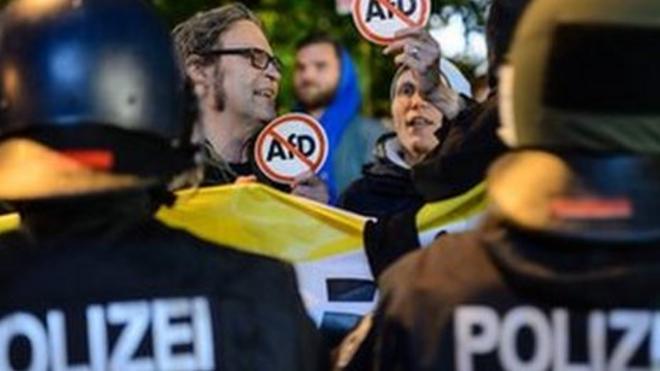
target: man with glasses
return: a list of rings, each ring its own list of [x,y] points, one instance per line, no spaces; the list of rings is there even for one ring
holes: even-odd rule
[[[250,160],[252,140],[264,125],[276,117],[275,103],[281,77],[281,64],[273,55],[272,49],[264,33],[260,22],[252,12],[239,2],[197,14],[175,28],[174,35],[185,65],[186,72],[193,85],[199,104],[199,124],[196,135],[205,145],[205,165],[204,184],[209,185],[231,183],[242,177],[252,176],[258,172]],[[326,203],[328,197],[327,190],[322,181],[312,174],[303,174],[291,187],[291,193]]]

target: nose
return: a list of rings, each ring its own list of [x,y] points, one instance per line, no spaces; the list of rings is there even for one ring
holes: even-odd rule
[[[410,105],[411,103],[411,108],[418,109],[420,109],[426,106],[427,102],[420,94],[419,92],[415,92],[415,93],[411,98]]]
[[[299,70],[299,73],[302,79],[302,80],[307,81],[313,80],[314,76],[314,74],[311,67],[307,67]]]
[[[271,80],[275,82],[279,82],[281,80],[282,76],[280,71],[276,68],[274,63],[269,63],[265,71],[267,77]]]

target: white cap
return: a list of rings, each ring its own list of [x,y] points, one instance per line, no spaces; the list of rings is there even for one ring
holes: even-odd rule
[[[442,58],[440,62],[440,71],[442,75],[446,80],[450,88],[459,93],[472,98],[471,84],[470,83],[458,68],[458,67],[446,58]]]

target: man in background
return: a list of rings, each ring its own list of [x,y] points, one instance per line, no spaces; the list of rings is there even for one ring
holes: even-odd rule
[[[336,40],[325,34],[312,34],[301,41],[297,48],[294,75],[294,91],[299,105],[298,109],[312,115],[323,125],[328,137],[330,150],[328,160],[319,174],[329,187],[330,198],[333,202],[340,192],[361,174],[362,165],[372,160],[372,152],[378,137],[386,131],[379,121],[364,118],[360,116],[361,98],[357,73],[353,62],[349,54]]]

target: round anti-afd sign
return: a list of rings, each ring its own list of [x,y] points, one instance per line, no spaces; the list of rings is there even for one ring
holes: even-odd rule
[[[296,113],[285,115],[276,119],[264,128],[257,139],[255,147],[255,159],[260,170],[270,179],[278,183],[289,184],[299,175],[306,172],[317,173],[323,166],[328,156],[328,142],[326,134],[322,126],[311,116]]]
[[[396,40],[394,36],[396,32],[404,28],[419,27],[425,26],[430,17],[431,5],[429,0],[353,0],[352,13],[353,19],[356,26],[361,35],[368,40],[377,44],[386,45]]]

